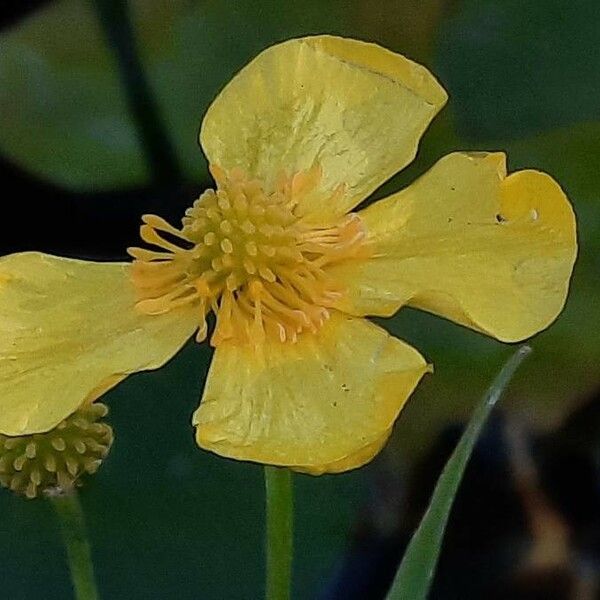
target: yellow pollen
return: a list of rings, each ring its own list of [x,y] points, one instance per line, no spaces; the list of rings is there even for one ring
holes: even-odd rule
[[[216,324],[210,343],[215,346],[224,341],[239,343],[260,343],[267,337],[285,342],[295,342],[304,331],[317,332],[329,316],[329,310],[345,291],[329,272],[329,267],[342,261],[360,259],[368,255],[363,224],[356,214],[347,215],[334,224],[319,227],[309,224],[294,212],[304,195],[317,191],[321,176],[319,167],[298,173],[290,177],[280,176],[274,190],[265,191],[260,182],[249,179],[238,169],[227,172],[212,165],[211,170],[217,183],[217,190],[208,189],[186,212],[179,230],[156,215],[144,215],[140,233],[142,239],[155,249],[130,248],[128,253],[133,257],[132,276],[138,296],[137,308],[145,314],[161,314],[185,305],[193,305],[198,311],[198,342],[206,338],[208,330],[206,319],[210,310],[216,314]],[[344,185],[334,191],[335,197],[344,193]],[[332,198],[324,197],[323,203],[331,202]]]

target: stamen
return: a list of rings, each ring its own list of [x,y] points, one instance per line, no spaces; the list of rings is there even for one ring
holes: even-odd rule
[[[217,237],[215,233],[211,231],[206,234],[203,239],[204,243],[207,246],[211,246],[217,243]]]
[[[247,273],[251,275],[255,274],[258,271],[254,262],[248,258],[244,258],[243,261],[243,265]]]
[[[329,317],[329,310],[344,293],[343,287],[328,274],[329,266],[343,261],[359,259],[367,255],[364,227],[357,215],[349,215],[336,224],[320,227],[311,226],[294,213],[296,208],[306,195],[318,194],[322,173],[318,166],[291,176],[281,175],[272,191],[265,191],[259,181],[249,179],[238,169],[228,172],[212,164],[211,171],[218,186],[218,190],[208,190],[186,210],[179,230],[156,215],[144,215],[140,232],[142,239],[157,249],[130,248],[128,252],[134,259],[131,275],[138,294],[137,309],[147,314],[159,314],[184,307],[197,311],[198,319],[197,341],[203,341],[208,335],[207,314],[211,309],[217,317],[211,344],[232,343],[261,343],[268,337],[287,343],[293,343],[305,332],[316,332]],[[326,203],[347,192],[342,184],[333,193],[333,198],[322,198]]]
[[[261,277],[271,283],[276,281],[276,276],[270,268],[265,266],[260,266],[258,270]]]
[[[256,229],[256,228],[253,223],[248,220],[247,220],[242,223],[241,228],[246,234],[250,235],[255,233]]]
[[[149,225],[145,224],[140,229],[140,236],[145,242],[172,252],[177,253],[182,251],[182,249],[174,244],[166,240],[159,235],[156,230]]]
[[[142,221],[149,226],[154,229],[163,231],[171,234],[182,239],[186,239],[181,232],[167,222],[161,217],[154,215],[150,214],[146,214],[142,216]]]
[[[262,253],[268,257],[272,257],[276,254],[276,250],[273,246],[267,245],[259,245],[258,249],[259,249],[261,253]]]
[[[227,254],[229,254],[233,253],[233,246],[231,242],[228,238],[225,238],[221,240],[220,246],[223,252]]]
[[[220,223],[220,229],[223,233],[228,235],[232,233],[233,232],[233,228],[230,222],[226,220]]]
[[[127,249],[128,254],[134,258],[144,262],[150,262],[154,261],[170,259],[172,258],[172,254],[165,252],[159,252],[137,247],[132,247]]]

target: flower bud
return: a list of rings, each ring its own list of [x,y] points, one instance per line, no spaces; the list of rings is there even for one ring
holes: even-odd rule
[[[0,484],[16,493],[33,500],[41,494],[51,496],[68,493],[80,485],[82,475],[95,473],[107,455],[113,442],[113,432],[111,427],[100,420],[108,414],[107,406],[99,402],[85,405],[50,431],[43,433],[14,437],[0,434]]]

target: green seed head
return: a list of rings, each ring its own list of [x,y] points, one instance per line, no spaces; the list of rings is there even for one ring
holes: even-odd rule
[[[102,403],[92,403],[84,406],[49,432],[23,436],[11,437],[0,434],[0,484],[16,493],[32,499],[41,495],[58,495],[69,492],[81,484],[80,477],[86,473],[91,474],[96,472],[109,451],[113,441],[113,432],[111,426],[99,421],[108,414],[108,408]]]

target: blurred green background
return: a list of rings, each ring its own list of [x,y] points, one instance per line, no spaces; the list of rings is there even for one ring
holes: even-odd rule
[[[233,74],[264,48],[283,39],[315,33],[330,33],[374,41],[427,65],[449,91],[450,102],[424,137],[416,162],[377,192],[377,198],[408,184],[441,156],[455,150],[506,150],[510,169],[535,168],[551,172],[568,194],[578,215],[580,251],[567,307],[553,327],[532,339],[534,353],[513,384],[503,405],[531,428],[556,428],[600,384],[600,20],[597,0],[309,0],[287,1],[138,0],[129,2],[139,54],[182,175],[181,182],[159,182],[147,162],[120,78],[116,58],[91,0],[57,0],[11,20],[0,33],[0,150],[7,181],[24,183],[3,193],[4,210],[24,205],[21,223],[3,216],[3,252],[36,249],[103,259],[123,258],[125,245],[136,241],[136,216],[149,208],[174,215],[209,184],[207,165],[196,141],[200,122],[209,103]],[[263,487],[261,467],[221,459],[196,449],[189,420],[199,400],[210,357],[210,349],[191,344],[164,369],[131,377],[106,396],[117,436],[108,462],[82,492],[101,590],[105,598],[259,598],[263,585]],[[384,454],[368,467],[348,474],[316,478],[297,476],[296,598],[315,598],[329,579],[381,473],[405,472],[432,444],[446,424],[466,417],[511,348],[432,316],[407,309],[381,324],[419,349],[435,366],[435,375],[428,377],[411,399]],[[70,585],[53,516],[45,502],[26,502],[0,492],[0,596],[12,599],[69,597]],[[62,241],[83,213],[89,220],[68,245]],[[120,219],[128,226],[114,231],[109,225]],[[32,231],[44,230],[39,246]]]

